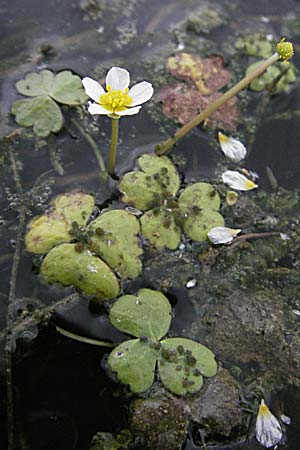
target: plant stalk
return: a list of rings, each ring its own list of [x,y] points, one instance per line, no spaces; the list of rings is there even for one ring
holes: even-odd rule
[[[113,118],[111,118],[111,139],[109,153],[108,172],[110,175],[114,175],[116,156],[117,151],[118,135],[118,123],[119,119]]]
[[[248,74],[240,81],[205,109],[177,131],[174,136],[160,143],[156,147],[156,153],[159,155],[163,155],[168,153],[177,142],[177,141],[183,137],[202,122],[204,121],[211,115],[221,106],[239,92],[244,89],[257,77],[267,70],[267,68],[276,62],[280,59],[280,56],[276,51],[272,56],[265,61],[254,70]]]

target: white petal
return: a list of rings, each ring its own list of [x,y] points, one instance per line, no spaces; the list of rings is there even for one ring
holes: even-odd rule
[[[220,132],[219,131],[218,136],[219,142],[222,150],[226,157],[227,157],[235,162],[238,162],[245,158],[247,152],[245,147],[243,143],[239,141],[239,140],[232,137],[229,137]]]
[[[289,425],[291,424],[292,420],[290,417],[284,414],[281,414],[280,417],[281,420],[284,424]]]
[[[141,108],[141,106],[136,106],[138,107],[130,108],[126,109],[126,110],[121,111],[117,111],[114,113],[120,116],[125,116],[137,114]]]
[[[95,101],[99,103],[100,99],[100,96],[105,92],[101,85],[96,81],[88,77],[86,77],[82,79],[82,83],[84,87],[86,94]]]
[[[130,77],[129,72],[125,69],[117,67],[112,67],[107,74],[106,79],[106,87],[110,86],[111,90],[119,90],[123,91],[127,88],[128,88],[130,81]]]
[[[260,444],[267,448],[272,447],[279,443],[282,437],[282,432],[281,427],[277,419],[270,411],[268,407],[265,403],[263,399],[262,399],[257,418],[256,425],[256,438]]]
[[[129,90],[128,95],[132,98],[133,102],[130,106],[133,106],[142,104],[147,101],[152,97],[154,91],[152,85],[148,82],[144,81],[135,85]]]
[[[233,240],[235,236],[241,232],[241,229],[233,229],[225,227],[214,227],[209,231],[207,235],[210,241],[214,244],[223,244],[231,242]]]
[[[245,191],[253,189],[258,187],[254,182],[250,180],[240,173],[236,171],[232,171],[228,170],[222,174],[222,178],[223,182],[233,189]]]
[[[96,114],[103,114],[107,115],[111,114],[111,112],[104,108],[100,105],[95,103],[90,103],[88,110],[90,113],[91,114],[95,115]]]

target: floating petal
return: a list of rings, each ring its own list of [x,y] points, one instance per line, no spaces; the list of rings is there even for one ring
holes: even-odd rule
[[[281,427],[277,419],[270,411],[268,407],[262,398],[257,418],[256,425],[256,438],[260,444],[267,448],[272,447],[279,443],[282,437],[282,432]]]
[[[235,162],[238,162],[245,158],[247,152],[245,147],[243,143],[237,139],[233,138],[234,137],[229,137],[220,132],[219,131],[218,136],[219,142],[222,150],[226,157],[230,159]]]
[[[210,241],[214,244],[223,244],[231,242],[233,240],[235,236],[241,232],[241,229],[233,229],[225,227],[214,227],[209,231],[207,235]]]
[[[244,191],[251,190],[258,187],[252,180],[250,180],[240,173],[236,171],[232,171],[228,170],[222,174],[222,178],[223,182],[233,189],[240,190]]]

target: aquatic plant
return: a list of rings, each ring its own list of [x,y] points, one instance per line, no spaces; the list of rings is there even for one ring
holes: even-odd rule
[[[115,302],[110,311],[109,317],[112,324],[118,329],[137,338],[125,341],[116,347],[110,354],[108,360],[108,365],[111,370],[116,373],[119,380],[124,384],[128,384],[133,392],[140,393],[150,388],[154,381],[156,364],[158,364],[158,371],[162,382],[169,390],[178,395],[197,392],[203,386],[203,377],[213,377],[217,371],[217,365],[212,352],[206,347],[199,343],[189,339],[181,338],[169,338],[161,340],[168,330],[171,322],[171,307],[166,297],[160,292],[142,288],[137,295],[124,295]]]
[[[16,86],[19,93],[23,95],[32,98],[17,100],[12,106],[11,111],[16,117],[17,123],[23,126],[28,127],[32,126],[36,135],[42,137],[47,137],[51,132],[58,133],[61,129],[63,125],[63,116],[58,103],[70,106],[76,106],[84,104],[88,99],[82,87],[80,77],[67,70],[55,74],[49,70],[43,70],[38,73],[28,73],[24,80],[17,81]]]
[[[207,183],[201,182],[190,185],[180,194],[178,199],[174,198],[179,188],[179,177],[175,167],[167,157],[160,157],[154,154],[144,154],[138,160],[141,171],[134,171],[126,173],[120,181],[119,188],[122,194],[122,201],[146,212],[140,217],[142,234],[156,247],[166,247],[172,250],[176,249],[179,245],[182,229],[192,239],[196,241],[203,241],[207,239],[207,233],[212,227],[224,225],[224,219],[218,211],[220,207],[220,198],[213,186]]]
[[[203,122],[225,103],[233,97],[239,92],[244,89],[256,78],[267,70],[271,66],[279,60],[287,62],[294,55],[293,45],[289,42],[285,41],[285,37],[276,45],[276,52],[266,60],[261,63],[257,68],[249,73],[239,82],[211,104],[178,130],[174,135],[156,146],[156,153],[159,155],[164,155],[170,151],[179,139],[183,137],[202,122]]]
[[[32,220],[29,225],[25,240],[26,248],[30,253],[46,255],[41,264],[40,273],[43,279],[49,283],[58,282],[65,286],[73,285],[87,294],[95,295],[99,300],[115,298],[119,293],[119,284],[116,274],[121,278],[135,278],[141,273],[142,267],[140,259],[142,252],[137,236],[140,230],[140,225],[135,216],[123,210],[106,211],[87,225],[95,205],[93,196],[80,192],[71,192],[54,198],[51,206],[46,213]]]
[[[106,79],[106,92],[98,82],[88,77],[83,78],[82,83],[86,93],[95,103],[90,104],[88,110],[92,115],[107,115],[112,119],[111,126],[111,138],[109,154],[108,172],[112,175],[114,172],[118,139],[118,121],[120,117],[137,114],[142,106],[139,106],[149,100],[153,94],[153,88],[151,83],[144,81],[137,84],[129,89],[130,75],[127,70],[119,67],[112,67],[107,74]]]

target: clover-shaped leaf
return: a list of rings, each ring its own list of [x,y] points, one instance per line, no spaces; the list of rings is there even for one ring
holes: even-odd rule
[[[140,337],[145,336],[155,341],[159,339],[166,334],[169,328],[171,320],[171,307],[169,301],[162,293],[148,289],[141,289],[137,296],[131,295],[125,295],[118,299],[111,309],[109,317],[111,322],[115,327],[124,332],[136,337]]]
[[[126,173],[120,181],[119,188],[123,195],[122,201],[131,205],[139,209],[146,210],[158,205],[166,198],[174,196],[179,188],[180,180],[176,168],[168,157],[162,156],[160,157],[154,154],[144,154],[137,160],[141,171],[134,171]]]
[[[213,354],[208,348],[197,342],[183,338],[170,338],[161,342],[162,346],[161,355],[158,362],[159,372],[162,381],[165,386],[174,393],[182,396],[188,392],[193,393],[197,391],[202,387],[203,381],[202,375],[207,377],[211,377],[215,375],[217,371],[217,365]]]
[[[84,193],[75,191],[69,193],[57,196],[46,213],[41,216],[35,218],[30,222],[28,231],[25,238],[26,249],[31,253],[42,254],[46,253],[55,246],[61,243],[70,242],[73,238],[70,232],[73,221],[77,223],[79,227],[84,226],[89,218],[94,208],[95,202],[92,196]]]
[[[23,95],[34,98],[18,100],[12,105],[11,111],[16,117],[16,122],[25,127],[33,126],[34,132],[39,136],[46,137],[52,132],[56,133],[61,130],[63,123],[63,117],[60,109],[54,100],[60,103],[72,106],[80,105],[86,102],[88,97],[85,94],[80,77],[67,70],[61,72],[56,75],[49,70],[44,70],[39,73],[29,73],[24,80],[21,80],[16,83],[17,90]]]
[[[92,222],[89,227],[95,233],[91,238],[93,251],[99,255],[110,267],[115,269],[121,277],[134,278],[139,276],[142,270],[142,265],[139,257],[142,255],[142,249],[139,245],[138,236],[140,229],[139,221],[135,216],[123,210],[112,210],[101,215]]]
[[[156,360],[157,360],[157,351],[152,348],[147,344],[136,339],[126,341],[121,344],[111,352],[108,360],[108,364],[111,370],[117,373],[119,380],[123,383],[129,385],[132,392],[138,393],[143,392],[150,388],[154,380]]]
[[[119,284],[117,278],[111,270],[100,258],[93,256],[89,250],[77,251],[75,244],[62,244],[50,250],[43,262],[40,271],[41,274],[46,280],[50,284],[58,282],[65,286],[75,286],[87,294],[95,295],[100,300],[107,300],[115,298],[119,293]]]
[[[146,212],[141,218],[141,226],[142,234],[149,240],[151,244],[158,248],[162,247],[166,247],[171,250],[175,250],[178,246],[180,242],[181,235],[181,231],[180,227],[176,224],[176,217],[166,208],[156,208]]]
[[[138,296],[126,295],[117,300],[110,310],[110,320],[115,327],[122,331],[140,338],[125,342],[115,348],[109,357],[108,364],[111,370],[116,372],[119,380],[130,385],[132,392],[143,392],[152,386],[156,361],[158,361],[160,377],[164,385],[175,394],[182,395],[188,392],[197,392],[203,385],[203,376],[209,377],[214,376],[217,370],[217,365],[212,352],[206,347],[192,340],[181,338],[166,339],[160,342],[161,337],[165,335],[170,325],[170,314],[171,308],[167,299],[159,292],[148,289],[140,289]]]
[[[29,73],[24,80],[21,80],[16,83],[16,88],[22,95],[35,97],[40,96],[48,96],[60,103],[72,106],[84,104],[88,98],[83,88],[81,79],[78,75],[74,75],[71,71],[67,70],[55,74],[49,70],[43,70],[39,73]]]
[[[47,137],[52,132],[56,133],[61,130],[63,123],[63,117],[59,107],[50,97],[44,96],[40,96],[34,98],[18,100],[13,104],[11,111],[16,117],[16,120],[18,124],[26,127],[33,126],[35,134],[41,137]]]

